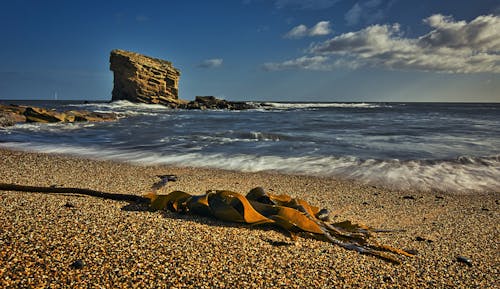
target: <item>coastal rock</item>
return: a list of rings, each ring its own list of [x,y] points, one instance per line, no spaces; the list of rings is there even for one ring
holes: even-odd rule
[[[65,111],[65,117],[64,121],[69,122],[77,122],[81,121],[96,122],[113,121],[117,119],[117,115],[112,113],[106,113],[92,112],[84,110],[73,110],[69,111]]]
[[[16,115],[12,113],[2,112],[0,114],[0,127],[10,126],[15,124],[16,122],[15,120],[14,122],[13,116]]]
[[[214,96],[196,96],[195,100],[188,103],[184,105],[179,106],[180,108],[191,109],[221,109],[238,110],[242,110],[255,108],[254,106],[248,103],[244,102],[235,102],[229,101],[222,99],[217,98]]]
[[[171,62],[146,56],[141,54],[117,49],[112,51],[110,57],[110,69],[114,74],[114,87],[112,93],[112,101],[125,100],[137,103],[158,104],[175,107],[186,102],[178,98],[178,84],[180,75],[180,71],[173,66]]]
[[[26,121],[26,117],[22,114],[25,110],[16,106],[8,107],[10,106],[0,105],[0,127],[4,127],[13,125],[20,122],[24,122]]]
[[[61,122],[65,120],[65,115],[62,113],[37,107],[26,107],[26,108],[23,114],[26,118],[26,122],[39,122],[44,123]]]
[[[117,119],[117,115],[112,113],[100,113],[81,110],[75,110],[60,112],[59,111],[32,106],[4,105],[0,105],[0,127],[13,125],[17,123],[30,122],[50,123],[59,122],[75,122],[86,121],[93,122],[112,121]]]

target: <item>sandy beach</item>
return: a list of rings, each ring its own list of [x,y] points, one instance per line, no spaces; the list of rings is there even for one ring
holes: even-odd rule
[[[276,194],[289,194],[330,210],[332,221],[350,220],[381,229],[400,229],[405,231],[377,234],[381,243],[408,250],[415,250],[417,254],[414,258],[401,256],[402,264],[396,265],[321,241],[301,238],[294,242],[281,232],[268,227],[263,228],[223,222],[198,216],[148,211],[146,206],[82,196],[0,191],[0,288],[11,288],[277,288],[498,288],[498,273],[500,267],[499,232],[499,193],[467,194],[436,192],[396,191],[335,179],[272,173],[247,173],[219,170],[157,166],[142,166],[53,155],[21,152],[0,149],[0,182],[38,186],[77,187],[115,193],[141,195],[147,192],[160,174],[176,174],[178,182],[168,184],[163,194],[177,189],[198,195],[210,189],[224,189],[244,193],[258,185]],[[470,258],[472,266],[456,260],[459,256]]]

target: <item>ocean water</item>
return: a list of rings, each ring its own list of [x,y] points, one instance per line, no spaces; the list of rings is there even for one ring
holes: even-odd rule
[[[276,171],[286,173],[352,179],[376,186],[380,185],[395,189],[408,189],[432,191],[446,191],[458,193],[500,192],[500,104],[417,103],[263,103],[260,108],[246,111],[213,110],[209,111],[173,110],[157,105],[134,104],[122,101],[113,103],[85,103],[59,101],[28,103],[62,110],[77,109],[119,113],[120,120],[108,123],[41,124],[21,124],[7,128],[0,128],[0,147],[48,153],[59,153],[143,164],[159,164],[227,169],[242,171]]]

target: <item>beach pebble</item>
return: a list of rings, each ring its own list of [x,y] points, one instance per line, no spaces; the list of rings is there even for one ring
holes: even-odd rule
[[[413,255],[417,255],[418,253],[418,251],[414,249],[410,249],[406,250],[403,250],[406,252]]]
[[[457,261],[465,264],[470,267],[472,267],[472,260],[466,257],[463,256],[460,256],[456,257],[456,259]]]
[[[435,241],[433,240],[429,239],[418,236],[414,239],[417,241],[421,242],[426,241],[424,242],[431,243]]]
[[[394,282],[394,279],[389,275],[385,275],[387,276],[383,276],[383,281],[386,282]]]
[[[78,259],[74,261],[70,266],[71,268],[76,269],[82,269],[85,265],[84,261],[80,259]]]
[[[329,215],[330,213],[328,209],[323,208],[323,209],[320,210],[316,215],[317,218],[323,221],[328,221],[329,219]]]

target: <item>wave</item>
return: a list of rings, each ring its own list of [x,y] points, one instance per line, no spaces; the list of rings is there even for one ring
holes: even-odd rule
[[[228,155],[220,153],[204,154],[195,152],[180,154],[163,154],[147,151],[142,151],[104,149],[97,147],[58,146],[32,143],[0,143],[0,146],[15,149],[48,153],[54,153],[84,156],[96,159],[120,161],[146,165],[161,165],[188,166],[204,168],[214,168],[247,172],[274,171],[290,174],[295,174],[342,178],[355,180],[368,184],[386,187],[390,189],[403,190],[439,191],[457,193],[500,192],[500,155],[478,158],[464,156],[453,160],[416,160],[404,161],[393,159],[389,160],[361,159],[354,157],[331,157],[312,156],[296,157],[262,156],[241,154],[237,155]]]
[[[282,134],[261,132],[256,131],[246,132],[235,132],[231,130],[230,131],[216,132],[210,135],[200,135],[198,134],[192,135],[183,139],[184,141],[188,139],[198,142],[204,143],[205,145],[218,144],[224,144],[240,142],[277,142],[290,139],[290,137],[286,135]],[[164,142],[168,142],[174,140],[179,141],[179,138],[175,136],[168,136],[161,139],[160,141]]]
[[[389,107],[391,106],[374,103],[292,103],[270,102],[264,102],[260,103],[260,107],[264,108],[279,109],[307,109],[328,108],[372,108]]]
[[[0,131],[5,131],[8,135],[14,131],[18,132],[23,131],[30,133],[43,132],[54,133],[54,134],[58,133],[62,133],[75,130],[79,130],[83,128],[91,128],[96,126],[97,122],[76,122],[72,123],[19,123],[14,126],[4,127],[0,128]]]
[[[172,109],[166,106],[158,104],[153,104],[135,103],[125,100],[121,100],[117,101],[102,103],[96,103],[74,104],[68,104],[67,106],[90,110],[97,112],[112,112],[120,114],[130,115],[157,115],[158,113],[162,113],[172,111]]]

